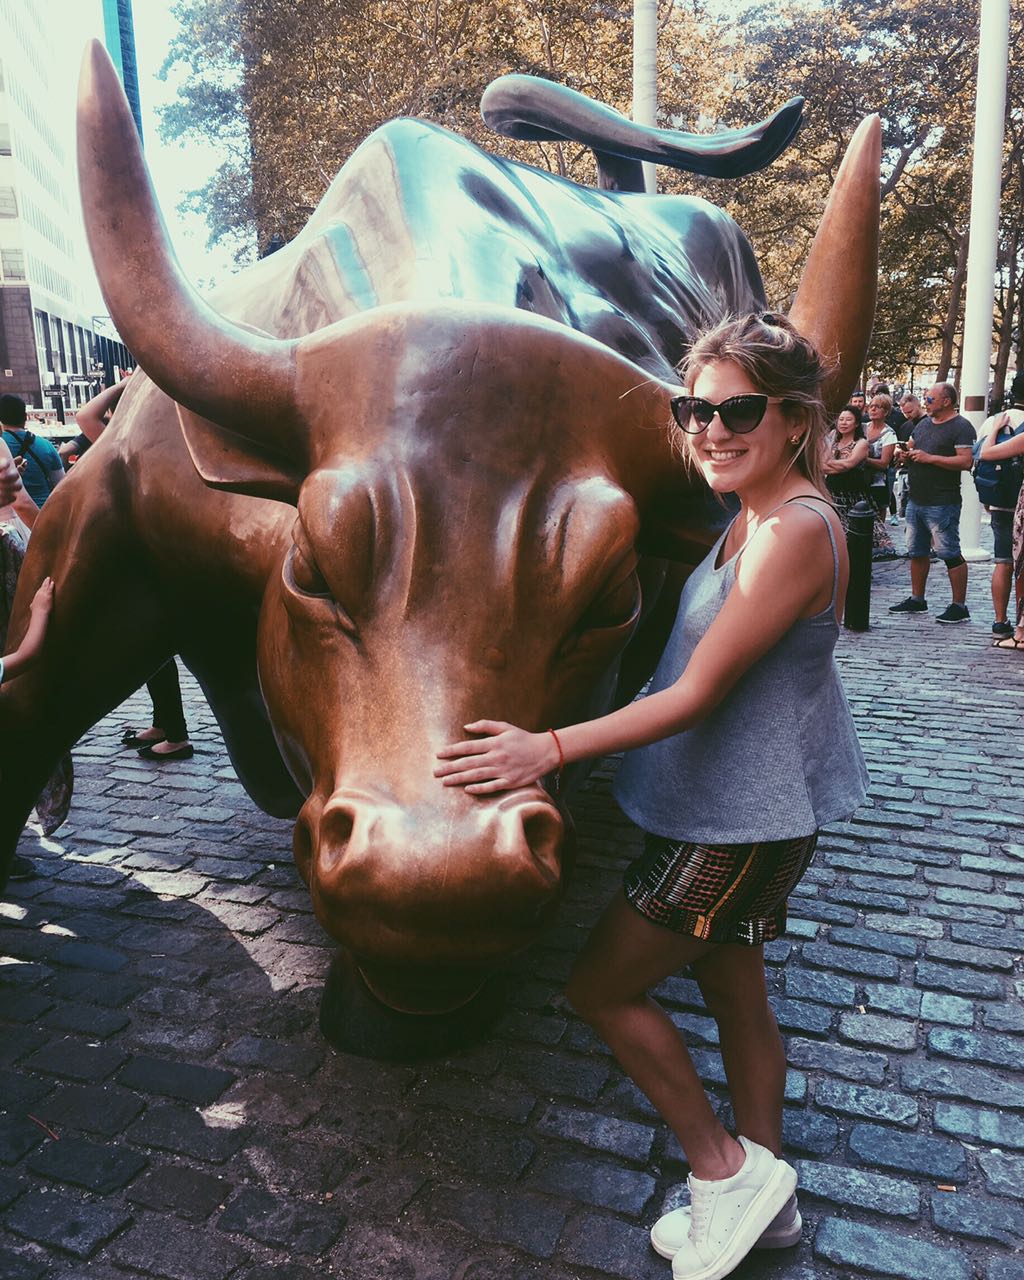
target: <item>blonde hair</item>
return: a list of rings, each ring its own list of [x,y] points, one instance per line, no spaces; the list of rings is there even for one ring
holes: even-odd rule
[[[875,393],[871,398],[870,403],[881,402],[884,406],[887,414],[891,411],[893,404],[892,397],[885,393]]]
[[[741,368],[756,387],[766,395],[783,398],[782,411],[795,425],[803,428],[802,436],[791,461],[816,489],[824,488],[822,461],[827,419],[823,396],[823,386],[831,371],[815,348],[785,317],[765,312],[726,319],[698,335],[679,368],[682,383],[691,389],[698,374],[710,364],[729,361]],[[674,434],[684,450],[692,447],[691,438],[676,428]]]

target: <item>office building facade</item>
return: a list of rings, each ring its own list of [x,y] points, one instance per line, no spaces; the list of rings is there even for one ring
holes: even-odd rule
[[[117,369],[135,363],[99,311],[103,310],[81,221],[76,174],[72,86],[76,80],[83,35],[99,33],[103,18],[96,0],[76,0],[73,23],[63,23],[61,3],[40,5],[33,0],[0,0],[0,392],[19,395],[34,407],[56,411],[62,420],[114,378]]]

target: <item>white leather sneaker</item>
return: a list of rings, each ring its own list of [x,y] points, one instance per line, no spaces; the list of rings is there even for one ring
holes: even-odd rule
[[[687,1240],[692,1216],[690,1205],[686,1204],[668,1212],[661,1216],[651,1229],[650,1235],[653,1248],[662,1257],[671,1260]],[[802,1220],[798,1207],[796,1195],[792,1195],[780,1212],[764,1231],[753,1247],[759,1250],[773,1250],[793,1247],[800,1242],[802,1233]]]
[[[673,1280],[719,1280],[730,1273],[754,1247],[765,1230],[779,1214],[796,1189],[797,1177],[795,1170],[764,1147],[740,1136],[739,1142],[745,1153],[744,1163],[738,1172],[727,1179],[706,1181],[690,1175],[688,1179],[691,1195],[691,1222],[688,1236],[674,1256],[672,1266]]]

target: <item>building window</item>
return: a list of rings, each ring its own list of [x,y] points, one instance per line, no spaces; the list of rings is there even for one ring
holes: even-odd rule
[[[18,211],[15,193],[13,186],[0,186],[0,218],[14,218],[18,216]]]
[[[12,155],[12,147],[10,125],[6,122],[0,121],[0,155]]]
[[[0,253],[0,268],[5,279],[13,281],[26,279],[25,260],[23,249],[3,249]]]

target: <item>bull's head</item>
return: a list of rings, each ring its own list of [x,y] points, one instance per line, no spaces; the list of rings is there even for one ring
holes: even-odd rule
[[[555,323],[500,307],[464,304],[379,307],[292,341],[256,333],[213,312],[184,280],[167,243],[126,104],[106,55],[95,45],[87,52],[80,105],[80,168],[89,237],[111,316],[147,374],[176,403],[198,473],[211,487],[283,500],[297,507],[293,536],[265,590],[259,644],[261,682],[282,753],[307,800],[297,823],[294,852],[324,926],[359,957],[374,989],[399,1007],[442,1007],[466,998],[483,964],[526,944],[556,904],[563,876],[563,820],[555,804],[539,786],[482,801],[433,778],[434,751],[481,716],[543,729],[594,711],[640,611],[635,544],[649,513],[670,494],[699,499],[698,483],[674,462],[663,430],[671,388],[596,342]],[[837,393],[857,375],[869,332],[863,279],[873,274],[872,182],[878,195],[876,127],[853,147],[814,249],[793,319],[841,362]],[[429,978],[410,990],[411,973]]]

